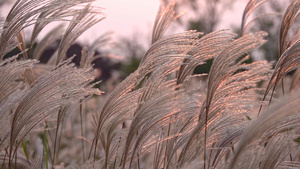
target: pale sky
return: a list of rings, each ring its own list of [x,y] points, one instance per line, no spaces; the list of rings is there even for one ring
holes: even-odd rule
[[[96,5],[105,8],[104,14],[106,14],[106,18],[96,25],[88,30],[83,36],[79,38],[81,41],[85,41],[92,42],[95,38],[108,31],[114,31],[114,37],[127,36],[131,36],[134,32],[137,33],[137,31],[144,33],[145,32],[150,32],[152,28],[159,5],[159,0],[96,0]],[[0,13],[5,16],[9,11],[11,5],[4,7]]]
[[[160,0],[97,0],[97,5],[106,9],[104,13],[106,14],[106,18],[100,22],[100,23],[93,27],[79,39],[84,40],[90,39],[88,41],[95,38],[96,35],[99,35],[108,31],[114,31],[114,38],[123,37],[130,37],[134,34],[138,34],[145,39],[149,39],[149,38],[159,5]],[[248,0],[238,0],[232,8],[232,9],[225,12],[221,20],[221,24],[217,26],[217,29],[229,29],[233,25],[240,25],[244,8]],[[175,25],[171,28],[171,31],[177,27],[180,25]],[[178,31],[183,31],[183,28],[178,28],[177,32]],[[189,11],[185,11],[187,16]]]
[[[149,40],[150,42],[150,35],[159,5],[160,0],[96,0],[96,5],[105,9],[106,18],[83,34],[79,39],[81,41],[90,43],[102,34],[109,31],[113,31],[114,33],[113,37],[116,41],[120,37],[131,37],[135,34],[143,37],[140,39]],[[221,24],[217,29],[228,28],[233,24],[239,25],[241,21],[242,13],[247,1],[248,0],[239,0],[231,10],[235,12],[228,12],[224,13]],[[174,25],[170,29],[174,34],[174,29],[179,27],[179,25]],[[0,11],[0,12],[6,13],[9,11]],[[179,32],[183,30],[183,28],[179,28]],[[187,10],[185,15],[189,15]],[[43,37],[43,31],[41,35]],[[9,8],[6,7],[4,10]]]
[[[119,36],[125,37],[132,36],[133,33],[143,34],[145,37],[147,33],[151,32],[152,28],[156,15],[159,5],[159,0],[96,0],[98,6],[105,8],[104,14],[105,13],[107,17],[95,26],[90,29],[84,36],[90,39],[94,39],[95,35],[99,35],[104,33],[108,31],[114,31],[114,37],[121,37]]]

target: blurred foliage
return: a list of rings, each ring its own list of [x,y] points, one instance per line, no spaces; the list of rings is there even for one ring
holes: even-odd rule
[[[186,30],[196,30],[201,32],[208,33],[216,30],[216,26],[221,23],[221,18],[226,11],[230,11],[235,4],[236,0],[223,1],[217,0],[177,0],[177,12],[181,12],[183,8],[188,8],[188,15],[194,15],[195,17],[186,18],[185,16],[181,17],[177,20],[179,24],[186,28]],[[251,62],[254,60],[260,60],[277,61],[279,57],[278,50],[279,33],[281,17],[283,17],[278,13],[282,14],[286,6],[286,2],[282,0],[276,0],[274,1],[268,1],[253,12],[253,18],[257,18],[250,26],[249,32],[254,32],[262,30],[268,32],[269,35],[267,37],[268,42],[261,47],[257,52],[258,57],[254,58],[249,58],[247,62]],[[193,72],[197,74],[204,73],[208,73],[213,60],[208,60],[206,64],[198,66]],[[232,30],[239,35],[241,34],[240,25],[232,26]],[[171,0],[164,0],[165,3],[167,3]]]
[[[195,68],[193,73],[196,74],[198,74],[209,73],[211,65],[212,65],[213,61],[213,59],[208,59],[210,60],[206,61],[206,63],[202,65],[200,65]]]
[[[139,33],[135,33],[130,37],[124,37],[120,38],[119,42],[116,49],[120,51],[120,55],[125,57],[124,63],[123,61],[121,64],[120,69],[121,79],[123,79],[125,78],[132,73],[138,68],[140,61],[146,50],[141,41],[140,35]]]
[[[4,57],[4,59],[6,59],[19,54],[19,58],[23,58],[23,54],[22,56],[20,49],[16,47],[17,48],[15,48],[11,51],[7,53]],[[28,55],[29,59],[32,59],[32,53],[36,47],[37,46],[37,42],[36,44],[35,42],[31,48],[29,43],[26,44],[27,49],[29,49],[28,51]]]
[[[269,11],[270,15],[266,15],[258,18],[252,27],[253,27],[254,31],[256,30],[260,30],[268,32],[267,43],[262,46],[260,50],[263,52],[264,58],[265,59],[269,61],[277,61],[279,58],[279,50],[278,52],[279,46],[279,35],[280,27],[282,16],[277,14],[279,13],[283,14],[285,7],[283,4],[280,4],[280,1],[268,1],[267,3],[263,5],[254,12],[256,15],[260,15],[263,13],[267,13],[264,11]]]
[[[8,4],[12,2],[12,0],[0,0],[0,7],[6,4]]]
[[[140,62],[140,58],[133,56],[128,58],[130,59],[129,60],[122,64],[121,67],[120,72],[121,70],[120,74],[121,72],[121,78],[123,79],[125,78],[132,73],[138,68]]]

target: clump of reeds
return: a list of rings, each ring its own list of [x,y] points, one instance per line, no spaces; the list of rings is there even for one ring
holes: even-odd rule
[[[66,60],[66,51],[83,32],[103,19],[102,9],[94,7],[91,0],[75,0],[71,1],[55,0],[17,0],[0,28],[0,141],[0,164],[1,168],[118,168],[300,168],[299,153],[299,93],[296,82],[300,75],[296,72],[290,91],[296,91],[281,97],[275,96],[276,87],[288,73],[299,67],[300,41],[299,26],[294,29],[299,14],[300,0],[292,0],[284,13],[279,34],[280,57],[273,71],[271,62],[261,61],[246,62],[252,55],[252,51],[266,43],[267,32],[259,32],[247,33],[254,20],[248,21],[250,14],[266,1],[250,0],[245,9],[242,24],[242,33],[241,37],[227,30],[220,30],[205,34],[192,30],[164,37],[165,30],[179,16],[175,12],[175,3],[160,6],[153,29],[151,45],[141,60],[139,67],[116,87],[109,95],[105,102],[99,103],[101,91],[93,87],[93,71],[91,65],[95,48],[84,48],[79,68],[71,62],[72,58]],[[58,50],[44,67],[43,71],[36,73],[36,67],[41,65],[37,62],[45,48],[59,37],[62,37]],[[37,37],[44,27],[54,21],[70,22],[63,35],[59,26],[42,39],[37,48],[32,48]],[[213,63],[208,75],[192,74],[195,68],[213,58]],[[23,30],[31,25],[35,25],[27,49]],[[17,47],[21,51],[20,55],[4,59],[7,53]]]

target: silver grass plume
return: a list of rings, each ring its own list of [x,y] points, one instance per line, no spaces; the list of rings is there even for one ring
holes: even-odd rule
[[[248,22],[247,21],[252,12],[257,8],[267,1],[268,0],[249,0],[245,8],[243,13],[241,25],[241,29],[242,35],[245,35],[247,30],[249,26],[249,24],[251,24],[255,19]]]
[[[0,135],[0,141],[5,140],[5,137],[8,137],[9,129],[10,125],[10,121],[6,119],[11,119],[11,116],[10,111],[14,108],[15,104],[19,102],[24,91],[21,89],[27,86],[22,82],[22,76],[25,70],[31,69],[36,62],[38,61],[32,60],[16,61],[17,56],[13,57],[0,62],[0,89],[1,93],[0,98],[0,126],[1,130]],[[0,148],[2,151],[3,145],[4,144],[0,144]]]
[[[42,19],[37,17],[42,13],[46,13],[50,11],[56,11],[56,9],[64,9],[66,6],[67,11],[61,13],[63,16],[55,16],[54,20],[62,20],[62,17],[65,17],[69,9],[70,5],[73,6],[82,3],[91,2],[91,0],[86,0],[70,1],[66,2],[61,0],[51,0],[47,1],[41,0],[33,0],[29,1],[23,0],[19,0],[15,2],[15,3],[6,18],[4,23],[3,30],[0,37],[0,58],[3,59],[4,55],[9,52],[8,48],[13,42],[15,37],[20,42],[25,42],[24,37],[20,36],[23,29],[29,26],[33,25],[38,22],[38,25],[46,25],[50,21],[45,18],[43,22]],[[43,26],[39,26],[39,30],[37,27],[34,32],[34,39],[36,38],[35,35],[37,35],[39,31],[43,28]],[[24,46],[26,44],[20,44]]]
[[[300,51],[300,39],[299,39],[290,47],[282,54],[275,66],[274,71],[266,89],[265,94],[263,99],[264,101],[268,93],[272,90],[271,99],[276,86],[283,78],[287,73],[300,67],[300,59],[299,55]]]
[[[280,35],[279,39],[280,43],[279,55],[282,55],[286,49],[294,44],[299,38],[296,38],[300,36],[299,33],[299,26],[297,27],[298,31],[294,31],[294,33],[290,36],[293,37],[289,40],[287,36],[289,31],[291,31],[291,26],[293,25],[300,14],[300,9],[299,11],[300,6],[300,2],[297,0],[292,0],[286,10],[282,20],[280,31]]]
[[[275,102],[256,119],[248,128],[241,139],[236,150],[233,158],[228,168],[238,167],[242,167],[243,155],[248,152],[254,150],[250,147],[252,146],[260,148],[266,155],[267,159],[259,158],[257,162],[253,165],[259,165],[256,163],[262,163],[272,168],[274,167],[278,167],[285,159],[287,163],[293,164],[286,159],[294,159],[294,157],[290,158],[288,154],[293,154],[293,153],[299,151],[299,144],[292,140],[299,138],[299,121],[300,123],[299,114],[299,89],[298,91],[288,95],[279,100]],[[278,142],[274,144],[272,142]],[[255,156],[249,156],[247,158],[251,157]],[[262,155],[258,156],[261,157]]]
[[[62,36],[63,32],[63,27],[62,25],[58,25],[58,26],[54,28],[44,37],[43,38],[37,45],[33,53],[33,58],[39,60],[40,60],[41,57],[45,49],[51,44],[57,40]],[[30,43],[33,45],[34,42]],[[53,57],[52,55],[51,59]]]
[[[181,123],[193,115],[199,108],[199,94],[197,91],[177,90],[176,81],[167,81],[158,86],[156,90],[149,99],[145,100],[144,104],[138,109],[130,127],[125,146],[124,155],[124,166],[128,161],[128,167],[131,168],[132,164],[137,162],[138,158],[141,158],[145,154],[151,151],[155,150],[155,152],[161,151],[162,152],[166,151],[165,148],[171,139],[183,134],[179,131]],[[166,157],[164,153],[156,153],[153,165],[156,168],[165,167],[171,158],[169,153]],[[173,124],[172,130],[169,130],[169,124]],[[172,152],[172,149],[168,149],[165,153]],[[149,79],[150,82],[154,83],[153,81]],[[191,92],[195,92],[191,96]],[[189,101],[189,105],[185,104]],[[130,155],[130,158],[125,158]],[[164,155],[167,159],[164,159]]]
[[[223,82],[239,69],[239,65],[243,62],[238,62],[238,64],[230,66],[230,65],[244,54],[246,54],[251,51],[255,48],[260,46],[266,42],[263,38],[267,35],[265,32],[258,32],[260,33],[250,34],[242,37],[234,41],[230,44],[231,46],[224,50],[215,60],[212,65],[211,70],[208,77],[208,82],[207,99],[205,107],[207,113],[208,112],[212,103],[215,93],[219,87],[221,87]]]
[[[72,44],[81,34],[94,25],[104,19],[101,8],[95,8],[90,5],[86,5],[84,9],[80,10],[80,13],[76,14],[73,18],[71,22],[65,32],[60,43],[56,60],[56,64],[57,64],[65,59],[65,55],[67,51]]]
[[[161,2],[161,4],[157,13],[153,28],[152,33],[152,44],[156,42],[157,40],[161,39],[163,35],[172,22],[176,20],[183,13],[176,15],[175,14],[175,10],[174,8],[176,3],[174,2],[167,4],[166,8]]]
[[[31,37],[30,46],[32,47],[37,37],[44,27],[48,25],[50,23],[54,21],[72,21],[68,18],[78,14],[82,11],[81,6],[87,4],[85,3],[90,3],[94,1],[95,0],[80,0],[68,1],[54,0],[51,5],[53,6],[51,10],[44,11],[39,14],[38,14],[35,25],[34,23],[34,28]]]
[[[150,113],[153,107],[148,105],[148,101],[152,100],[152,102],[160,99],[164,92],[160,91],[163,86],[160,87],[160,85],[164,84],[173,89],[175,86],[178,87],[177,85],[173,84],[175,79],[171,80],[172,78],[166,82],[165,82],[167,75],[172,72],[177,71],[182,65],[183,58],[172,58],[172,55],[170,55],[168,61],[158,64],[156,68],[145,81],[141,89],[142,93],[139,99],[138,106],[132,123],[130,128],[125,147],[123,158],[123,167],[125,167],[125,163],[129,160],[129,167],[130,167],[135,155],[134,152],[137,151],[138,147],[142,147],[140,141],[136,142],[133,151],[133,153],[129,153],[130,147],[132,143],[135,133],[140,133],[140,128],[147,128],[139,126],[145,123],[133,124],[136,119],[140,119],[135,122],[145,121],[149,121],[149,128],[145,131],[148,131],[150,136],[154,133],[159,133],[157,131],[162,124],[161,119],[165,118],[164,123],[172,115],[162,113],[160,114],[156,111],[158,114],[154,113]],[[212,48],[211,51],[216,51],[220,50],[219,48],[223,47],[223,50],[227,45],[218,45],[218,42],[227,42],[231,40],[233,35],[225,31],[220,31],[207,35],[202,38],[197,40],[194,44],[194,48],[190,48],[193,50],[187,50],[187,53],[184,59],[188,58],[192,58],[196,60],[195,58],[205,60],[205,53],[210,49],[205,50],[210,42],[215,42],[216,44],[215,48]],[[146,133],[148,133],[143,131],[137,136],[141,139],[145,139]],[[164,111],[161,107],[159,112],[164,112],[168,113],[168,106],[166,106]],[[147,111],[141,111],[144,113],[137,113],[145,106],[147,105]],[[131,154],[131,158],[127,159],[127,154]],[[143,119],[143,117],[147,117],[148,113],[152,115],[147,118]],[[151,122],[153,118],[159,122]],[[176,122],[182,120],[182,118],[177,118]],[[169,94],[176,92],[171,90]],[[163,102],[161,101],[156,103],[159,104]],[[155,165],[158,167],[156,164],[161,163],[158,161]],[[166,139],[162,142],[165,142],[169,139]],[[186,76],[181,79],[183,81]],[[143,153],[139,153],[140,157]],[[171,84],[176,85],[171,87]],[[169,152],[173,149],[168,149]],[[170,96],[170,103],[172,99]],[[219,41],[215,40],[219,38]],[[182,104],[178,104],[179,107]],[[159,40],[157,43],[161,41]],[[165,104],[169,104],[168,102]],[[184,117],[183,115],[180,117]],[[150,60],[149,58],[146,59]],[[158,116],[155,118],[153,117]],[[203,46],[203,48],[200,47]]]
[[[292,160],[299,156],[299,147],[298,142],[293,140],[299,140],[299,115],[296,96],[286,97],[289,102],[287,107],[283,104],[271,110],[286,112],[276,114],[275,120],[269,115],[263,115],[250,121],[245,118],[253,107],[262,103],[260,98],[262,89],[257,88],[257,83],[269,77],[271,64],[263,61],[249,64],[243,63],[250,57],[246,55],[256,47],[264,43],[264,33],[249,34],[233,41],[235,35],[225,30],[215,31],[200,38],[201,32],[189,31],[169,36],[163,38],[163,34],[172,21],[178,17],[174,12],[174,2],[165,7],[161,6],[153,30],[152,45],[143,57],[138,69],[122,82],[112,93],[95,121],[95,134],[90,153],[94,148],[95,159],[91,158],[83,164],[81,168],[119,168],[131,168],[136,164],[140,169],[140,161],[144,159],[151,162],[154,168],[180,168],[185,166],[196,157],[205,157],[204,167],[215,168],[225,168],[235,154],[235,143],[241,138],[246,128],[250,125],[249,135],[245,135],[246,139],[241,142],[242,146],[238,160],[234,165],[238,168],[296,168],[300,166],[299,162]],[[18,0],[12,11],[21,8],[36,10],[33,17],[24,17],[23,22],[17,26],[18,30],[14,32],[9,32],[6,25],[0,30],[5,36],[8,32],[12,35],[10,41],[2,42],[6,46],[0,52],[2,58],[10,49],[11,42],[16,38],[17,44],[26,57],[25,38],[23,34],[23,29],[30,25],[35,25],[31,41],[31,45],[44,27],[53,20],[66,20],[71,22],[61,43],[57,58],[58,66],[51,71],[42,75],[29,85],[24,84],[29,78],[25,71],[32,68],[36,60],[16,61],[16,57],[0,62],[1,81],[0,92],[4,91],[4,96],[0,95],[0,131],[0,150],[8,150],[6,156],[0,158],[5,163],[10,162],[16,158],[16,163],[26,167],[39,168],[41,163],[40,158],[34,163],[27,163],[24,157],[14,155],[23,138],[30,132],[32,128],[50,116],[57,117],[57,124],[56,133],[60,129],[67,115],[71,114],[71,108],[79,104],[87,97],[100,91],[91,88],[92,75],[91,70],[87,65],[91,62],[94,48],[83,48],[80,67],[85,69],[76,69],[69,61],[61,63],[64,59],[66,50],[83,31],[95,23],[98,18],[94,20],[83,19],[95,16],[97,11],[90,6],[80,3],[87,3],[91,0],[71,1],[82,5],[80,9],[73,8],[72,4],[60,4],[61,0],[51,0],[59,6],[50,8],[51,4],[39,0],[32,0],[42,7],[34,8],[30,1]],[[299,43],[299,26],[288,40],[285,30],[289,32],[291,27],[290,23],[282,23],[282,37],[284,41],[282,57],[276,67],[267,89],[268,93],[286,73],[299,67],[298,63]],[[206,94],[198,89],[185,88],[191,79],[198,77],[191,74],[195,67],[212,58],[215,60],[208,78],[208,89]],[[251,12],[265,1],[251,0],[244,13],[242,28],[245,32],[247,28],[246,22]],[[55,40],[56,36],[45,37],[42,47],[38,47],[33,57],[38,58],[48,42]],[[284,16],[293,15],[292,19],[285,19],[285,22],[294,22],[299,14],[297,10],[293,9]],[[298,1],[293,1],[290,5],[299,8]],[[86,27],[81,29],[79,25],[87,23]],[[291,108],[294,112],[290,113],[284,111]],[[78,15],[71,19],[67,18],[73,15]],[[262,122],[262,126],[253,126]],[[253,143],[246,149],[249,142]],[[5,73],[6,69],[13,71]],[[265,124],[270,120],[272,124]],[[57,165],[55,160],[52,165]]]
[[[193,31],[186,32],[170,36],[162,39],[153,44],[144,56],[145,60],[141,62],[137,70],[126,78],[124,81],[119,84],[111,94],[104,106],[99,117],[98,125],[95,137],[94,142],[97,146],[97,138],[99,138],[101,130],[105,124],[113,124],[109,119],[113,118],[114,120],[119,119],[123,121],[126,116],[128,118],[133,116],[135,111],[142,102],[150,96],[151,92],[144,93],[146,90],[135,90],[135,89],[145,77],[147,74],[152,73],[160,69],[164,66],[171,71],[178,70],[183,60],[187,55],[186,53],[191,49],[194,48],[192,43],[198,36],[198,32]],[[163,77],[168,75],[171,72],[167,72],[159,76]],[[174,64],[176,65],[177,69],[172,70],[170,67],[174,68]],[[177,39],[177,44],[172,40]],[[144,94],[141,96],[142,92]],[[165,64],[167,63],[171,65]]]
[[[300,87],[300,69],[297,69],[294,74],[293,77],[290,87],[289,91],[290,93],[294,91],[298,88]]]
[[[298,18],[299,14],[299,6],[300,6],[298,1],[291,1],[289,5],[285,12],[284,17],[282,20],[280,32],[280,54],[281,54],[288,49],[287,48],[294,45],[300,38],[300,26],[296,27],[295,30],[292,30],[292,25],[295,25],[296,19]],[[293,91],[300,86],[298,84],[299,78],[299,70],[297,70],[294,74],[292,84],[291,82],[290,91],[291,92]],[[289,37],[288,35],[289,31],[291,33]]]
[[[17,106],[13,111],[11,124],[11,128],[8,132],[9,136],[6,135],[0,142],[0,148],[9,147],[9,157],[11,161],[22,139],[29,133],[31,129],[47,117],[52,114],[69,105],[77,102],[84,99],[88,96],[95,94],[102,94],[98,89],[93,89],[90,83],[93,79],[92,68],[80,69],[75,68],[73,64],[68,64],[69,60],[67,62],[59,65],[54,69],[50,72],[45,74],[37,79],[35,83],[30,87],[24,89],[23,96],[18,96],[22,98],[19,102]]]
[[[108,119],[117,115],[120,118],[128,114],[132,115],[136,108],[137,100],[135,100],[139,98],[139,94],[137,93],[134,95],[131,94],[134,90],[145,77],[148,74],[152,72],[164,63],[165,63],[171,59],[177,59],[181,60],[186,57],[186,53],[193,48],[194,41],[199,37],[199,33],[194,31],[186,31],[188,32],[181,33],[163,38],[155,42],[146,53],[143,57],[139,66],[137,70],[126,78],[121,84],[119,84],[111,94],[104,106],[100,114],[97,128],[93,142],[93,145],[97,145],[100,134],[105,122],[106,123],[109,122]],[[130,103],[122,101],[129,96],[132,99],[126,99],[126,101],[130,101]],[[134,106],[128,110],[128,105]],[[155,25],[160,27],[161,22]],[[166,13],[171,10],[167,8]],[[158,28],[153,28],[154,31]],[[139,93],[139,90],[135,91]],[[127,107],[125,109],[121,107]],[[156,18],[159,19],[159,17]]]
[[[222,149],[226,152],[225,147],[230,147],[232,142],[236,142],[242,131],[236,131],[248,122],[245,120],[245,116],[254,105],[258,104],[257,97],[255,93],[257,83],[268,78],[270,73],[270,65],[266,62],[256,62],[249,64],[242,64],[248,58],[242,55],[244,55],[265,42],[263,38],[266,34],[265,31],[253,34],[249,34],[237,39],[228,45],[220,55],[216,57],[211,68],[208,79],[208,86],[206,100],[203,104],[200,114],[198,123],[194,130],[190,134],[190,136],[179,158],[180,166],[191,160],[196,156],[204,152],[204,157],[207,153],[212,155],[204,161],[208,167],[216,167],[217,161],[210,159],[213,157],[212,154],[215,150],[213,148]],[[222,139],[227,139],[228,133],[231,133],[230,141],[226,141]],[[237,126],[232,128],[227,127],[233,125]]]
[[[162,100],[166,101],[166,104],[170,104],[173,95],[174,85],[174,80],[170,82],[166,82],[166,76],[178,69],[182,60],[171,60],[163,64],[153,72],[151,73],[150,77],[145,80],[141,89],[142,92],[139,98],[138,102],[138,106],[136,111],[127,137],[126,142],[123,153],[123,168],[127,162],[127,158],[132,142],[132,138],[138,133],[146,134],[147,132],[139,131],[145,123],[149,123],[153,128],[154,123],[150,123],[151,119],[154,120],[155,115],[162,115],[161,111],[162,112],[168,113],[167,106],[164,112],[163,108],[159,108],[160,111],[152,111],[152,109],[160,107],[159,105],[162,104]],[[130,162],[132,164],[135,150],[134,148],[131,154],[131,158]],[[163,95],[169,95],[167,96],[163,98]],[[169,87],[171,90],[167,90]],[[157,103],[151,103],[157,101]],[[176,105],[175,103],[171,105]],[[178,104],[179,106],[183,104]],[[169,108],[173,109],[170,106]],[[135,144],[139,144],[138,142]],[[130,163],[129,169],[131,165]],[[165,94],[163,93],[168,92]],[[173,83],[173,88],[172,86]],[[161,125],[156,125],[159,126]],[[150,128],[152,130],[154,130]]]
[[[300,13],[299,12],[300,3],[296,0],[297,1],[291,1],[283,17],[282,23],[281,24],[279,44],[280,42],[280,50],[279,48],[280,57],[276,64],[275,69],[267,87],[263,100],[265,100],[270,91],[272,90],[270,101],[271,102],[276,85],[280,82],[287,73],[298,68],[299,68],[299,49],[300,39],[298,38],[300,33],[299,32],[299,28],[291,35],[295,37],[288,40],[287,36],[288,32],[289,32],[292,25],[293,24]],[[259,110],[258,115],[259,115],[262,108],[262,105]]]
[[[217,56],[224,50],[228,43],[230,43],[236,35],[227,31],[228,30],[220,30],[208,34],[200,38],[195,44],[196,48],[188,53],[189,57],[185,58],[182,65],[181,65],[180,69],[177,73],[177,83],[181,85],[187,76],[192,74],[194,69],[199,65],[204,64],[206,60],[208,60],[216,57]],[[212,46],[213,43],[213,48]]]
[[[208,42],[215,42],[217,47],[210,50],[215,51],[219,51],[221,47],[225,48],[226,45],[221,46],[221,42],[229,42],[232,38],[234,36],[226,31],[219,31],[203,37],[204,40],[198,39],[199,33],[191,31],[165,37],[154,43],[146,53],[142,60],[138,69],[121,83],[121,85],[117,87],[110,97],[111,98],[115,91],[119,91],[115,94],[121,95],[124,90],[120,90],[119,87],[130,87],[132,89],[139,84],[139,83],[147,74],[151,73],[149,78],[146,79],[142,88],[134,92],[135,96],[133,100],[131,93],[124,94],[119,100],[114,100],[112,108],[116,112],[106,117],[114,119],[112,121],[107,119],[104,126],[111,126],[116,124],[120,124],[119,119],[122,120],[123,116],[132,116],[134,112],[138,112],[141,107],[158,91],[156,91],[169,73],[179,70],[180,66],[182,65],[183,59],[191,57],[198,57],[200,60],[200,56],[204,57],[208,49],[205,51]],[[123,167],[125,167],[127,152],[130,150],[125,150],[123,157]],[[103,111],[111,100],[109,98],[101,113],[109,113],[104,111]],[[129,86],[127,80],[133,81],[133,87]],[[102,116],[102,118],[99,118],[100,122],[105,120],[106,116]],[[140,78],[132,79],[138,75]],[[123,114],[121,117],[120,113],[125,113],[128,115]],[[131,97],[127,100],[127,95]],[[129,139],[127,144],[131,144]],[[127,103],[131,100],[130,104]],[[201,49],[203,49],[203,54],[201,50]],[[205,58],[201,59],[205,61]],[[182,118],[178,118],[179,121]],[[131,105],[129,108],[128,105]],[[134,128],[129,130],[136,129]],[[131,106],[135,107],[131,108]]]
[[[95,161],[94,159],[90,159],[86,161],[81,167],[81,169],[86,169],[97,168],[101,168],[101,165],[102,161]]]
[[[300,162],[294,161],[283,161],[283,163],[282,161],[278,167],[280,169],[284,169],[288,168],[291,169],[295,169],[300,168]]]
[[[100,123],[106,123],[110,126],[114,126],[114,124],[120,124],[119,119],[124,121],[124,117],[132,117],[134,112],[140,108],[147,99],[151,96],[153,92],[149,91],[149,89],[154,90],[158,87],[155,87],[161,83],[157,83],[153,84],[151,88],[147,88],[138,90],[131,92],[138,84],[139,86],[140,81],[144,79],[147,74],[151,74],[160,69],[164,66],[168,71],[159,75],[155,74],[160,78],[166,76],[175,70],[177,70],[181,64],[184,58],[188,56],[187,53],[192,50],[197,51],[195,44],[195,40],[199,37],[199,33],[194,31],[190,31],[178,34],[169,36],[161,39],[155,42],[146,53],[142,59],[138,69],[128,77],[115,89],[106,103],[103,108],[99,118],[97,130],[95,139],[98,134],[103,127],[101,126],[108,126]],[[94,139],[93,144],[97,144],[97,140]],[[132,99],[125,99],[128,95]],[[107,119],[113,117],[113,121]],[[108,163],[108,161],[105,161],[105,167]],[[128,107],[128,105],[134,106],[132,108]],[[125,101],[125,104],[123,100],[127,100],[127,104]],[[132,101],[129,105],[128,101]],[[109,112],[112,110],[117,112]],[[136,96],[133,99],[132,96]],[[127,107],[125,109],[121,107]],[[156,82],[162,81],[160,80]]]

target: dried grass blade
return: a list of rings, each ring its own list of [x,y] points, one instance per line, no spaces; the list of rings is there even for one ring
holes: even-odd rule
[[[177,74],[177,82],[178,84],[182,84],[186,77],[191,74],[196,67],[201,64],[204,64],[206,60],[212,59],[213,58],[219,55],[227,46],[233,39],[236,35],[232,33],[230,33],[226,30],[220,30],[208,34],[204,36],[198,40],[195,41],[195,48],[190,51],[189,51],[188,55],[185,59]]]
[[[68,104],[84,99],[89,95],[102,93],[97,89],[93,89],[89,83],[93,80],[91,69],[76,69],[73,65],[61,64],[55,69],[49,73],[37,79],[37,81],[31,88],[27,89],[26,93],[21,101],[18,105],[13,115],[12,123],[10,133],[10,141],[9,156],[12,157],[15,153],[20,142],[17,143],[16,147],[14,146],[16,141],[20,141],[29,133],[32,128],[44,119],[57,110],[61,107],[67,106]]]
[[[300,100],[299,95],[299,91],[297,91],[292,94],[288,95],[276,102],[276,104],[272,104],[267,110],[263,112],[259,118],[252,123],[244,134],[240,141],[236,150],[233,158],[229,166],[229,168],[233,168],[238,162],[239,156],[245,151],[246,151],[247,146],[255,140],[261,138],[266,131],[277,127],[277,123],[278,124],[284,119],[288,117],[292,117],[292,115],[294,120],[296,116],[299,122],[299,102]],[[278,128],[277,133],[283,129]],[[272,134],[276,137],[276,132]],[[294,124],[298,126],[299,123]]]
[[[198,39],[199,33],[194,31],[188,31],[186,32],[177,34],[166,37],[159,40],[151,46],[144,56],[137,70],[126,78],[124,81],[119,84],[111,94],[108,99],[103,108],[100,114],[94,139],[93,145],[97,145],[98,139],[105,123],[110,121],[106,121],[111,117],[115,117],[117,114],[118,120],[124,120],[124,115],[128,115],[136,110],[138,104],[138,100],[135,100],[140,97],[141,91],[134,90],[146,76],[146,75],[150,74],[156,70],[161,69],[163,65],[167,66],[166,68],[174,67],[174,65],[166,65],[167,62],[178,65],[176,69],[177,71],[180,65],[180,64],[185,57],[187,57],[187,52],[193,49],[194,47],[192,42]],[[132,92],[138,92],[135,97],[130,96],[133,99],[127,99],[128,104],[133,106],[133,108],[129,110],[126,108],[120,109],[120,105],[125,106],[121,101],[128,97],[132,94]],[[162,74],[159,76],[166,76],[166,74]],[[91,156],[91,150],[90,153]]]
[[[62,35],[63,30],[63,26],[62,25],[58,25],[58,26],[51,30],[37,45],[33,53],[34,60],[35,59],[40,60],[41,57],[43,53],[47,47],[54,42],[59,39]],[[32,42],[32,46],[33,44],[35,42]]]
[[[102,15],[101,11],[103,10],[101,9],[95,9],[89,5],[87,5],[81,12],[73,17],[72,21],[69,25],[62,38],[61,42],[59,46],[58,53],[56,61],[56,65],[65,59],[65,55],[67,51],[71,45],[82,33],[97,23],[101,21],[105,17],[99,17],[96,15]]]
[[[169,3],[166,7],[161,4],[157,13],[153,28],[152,35],[152,44],[154,43],[163,36],[163,35],[172,22],[178,18],[181,14],[180,14],[176,16],[175,13],[175,2],[171,3]]]
[[[274,91],[276,86],[280,81],[287,73],[300,67],[300,59],[299,55],[300,51],[300,40],[298,40],[282,54],[275,66],[274,71],[266,89],[263,100],[265,100],[266,97],[271,90],[272,90],[272,94]],[[271,97],[270,102],[272,98],[273,97]]]
[[[242,56],[265,42],[264,37],[266,35],[263,31],[258,33],[246,35],[230,43],[215,59],[211,68],[208,80],[208,88],[205,103],[204,101],[201,109],[198,123],[189,135],[185,146],[179,157],[179,165],[181,166],[204,152],[204,157],[207,150],[206,147],[212,147],[220,145],[228,133],[235,132],[232,128],[228,128],[229,125],[243,126],[245,123],[243,119],[249,108],[248,106],[255,104],[256,100],[253,93],[256,89],[256,85],[259,81],[264,80],[269,77],[271,65],[266,62],[255,62],[251,64],[242,64],[248,57]],[[204,165],[212,167],[213,160],[207,157]],[[235,140],[240,135],[233,135],[235,138],[230,139]],[[237,72],[240,70],[244,70],[245,71]],[[242,59],[237,62],[240,57]]]
[[[205,107],[206,108],[206,112],[208,112],[213,98],[217,88],[221,85],[221,83],[225,80],[233,73],[234,73],[233,70],[230,70],[229,67],[235,60],[241,57],[241,55],[245,54],[251,51],[255,48],[265,43],[264,37],[266,36],[266,32],[258,32],[260,33],[250,34],[246,35],[236,40],[230,44],[230,46],[221,53],[212,64],[210,74],[209,72],[208,82],[207,99]]]
[[[242,18],[241,29],[242,35],[245,35],[246,32],[245,28],[247,24],[246,25],[247,20],[253,11],[261,5],[267,1],[268,0],[249,0],[249,1],[246,6],[244,10]]]
[[[289,31],[290,31],[291,26],[293,25],[300,13],[299,10],[300,6],[300,2],[297,0],[292,0],[286,10],[284,16],[282,20],[280,31],[280,44],[279,55],[281,56],[284,52],[289,46],[288,45],[288,40],[287,36]]]

